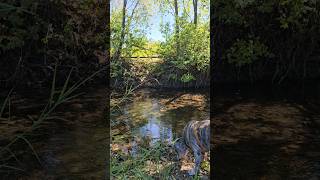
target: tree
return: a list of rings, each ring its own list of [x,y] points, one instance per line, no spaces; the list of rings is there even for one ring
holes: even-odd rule
[[[114,56],[114,59],[117,60],[120,58],[121,52],[121,51],[123,44],[125,36],[126,19],[126,12],[127,0],[123,0],[122,18],[122,23],[121,34],[120,38],[119,45]]]
[[[115,60],[122,56],[131,56],[135,50],[141,47],[145,46],[146,40],[146,29],[147,31],[149,17],[151,16],[153,7],[151,1],[145,0],[126,0],[126,8],[124,8],[124,1],[118,2],[120,1],[113,0],[111,6],[112,6],[111,17],[111,54]]]
[[[240,79],[249,77],[253,80],[269,80],[274,83],[281,83],[286,79],[299,79],[307,78],[307,67],[315,73],[309,73],[309,77],[315,78],[318,72],[312,70],[317,61],[311,62],[311,59],[317,59],[319,46],[319,31],[320,27],[319,22],[319,2],[312,0],[295,0],[291,1],[283,0],[273,0],[260,2],[251,0],[249,1],[227,0],[217,0],[213,2],[214,13],[212,17],[213,21],[212,25],[213,33],[216,37],[215,41],[216,53],[216,58],[219,58],[219,66],[216,70],[220,71],[233,69],[236,70],[234,78]],[[240,74],[240,66],[242,71]],[[225,72],[218,72],[222,74]]]
[[[197,13],[198,9],[198,0],[193,0],[194,14],[194,24],[197,25],[197,19],[198,11]]]
[[[175,30],[176,44],[177,48],[176,46],[176,53],[178,57],[180,53],[179,54],[180,49],[179,44],[179,17],[178,4],[178,0],[174,0],[174,4],[175,16]]]

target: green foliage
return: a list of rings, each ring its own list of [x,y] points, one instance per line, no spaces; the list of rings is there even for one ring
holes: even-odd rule
[[[169,73],[168,78],[173,80],[177,80],[178,78],[177,74],[170,74]]]
[[[158,55],[162,57],[164,62],[155,67],[150,65],[145,69],[150,69],[155,77],[164,76],[166,77],[164,78],[187,83],[196,80],[198,74],[203,74],[209,71],[210,52],[209,21],[208,17],[209,13],[206,8],[210,5],[207,0],[199,0],[198,15],[198,23],[196,26],[193,22],[193,18],[191,18],[193,10],[191,1],[184,2],[180,1],[178,2],[182,7],[178,17],[179,34],[175,34],[176,31],[171,27],[177,27],[162,19],[160,24],[162,34],[165,38],[165,41],[161,42],[152,42],[146,38],[146,32],[148,32],[148,18],[153,11],[149,11],[153,8],[146,8],[146,1],[141,1],[142,5],[138,5],[137,8],[142,11],[136,11],[132,14],[132,8],[128,8],[126,11],[125,37],[121,51],[121,57],[128,57],[133,56],[141,57],[156,56]],[[120,44],[122,27],[122,3],[112,3],[114,8],[111,14],[111,56],[113,56]],[[162,13],[162,15],[172,15],[173,4],[168,1],[161,1],[157,1],[159,9],[158,13]],[[111,62],[112,70],[112,77],[124,77],[121,68],[120,62]],[[134,7],[135,3],[129,0],[128,3]],[[179,46],[178,50],[177,52],[177,46]]]
[[[268,1],[242,0],[218,0],[212,1],[214,12],[211,18],[213,33],[217,32],[218,35],[216,40],[219,47],[216,47],[217,57],[218,61],[224,61],[228,63],[221,63],[225,68],[219,67],[220,70],[226,70],[233,66],[244,66],[250,64],[254,64],[254,66],[248,66],[242,70],[243,77],[247,77],[246,72],[252,78],[257,76],[281,81],[288,76],[299,78],[306,77],[309,66],[306,62],[317,57],[319,53],[316,49],[320,49],[319,42],[320,37],[319,34],[320,27],[319,4],[314,0],[272,0]],[[267,70],[267,67],[263,65],[266,58],[274,68]],[[300,61],[295,60],[300,59]]]
[[[44,0],[25,0],[21,1],[15,0],[5,0],[0,3],[0,51],[2,54],[2,61],[0,61],[0,68],[4,68],[9,72],[13,72],[19,68],[19,78],[23,77],[25,82],[36,81],[49,83],[48,79],[52,72],[53,67],[56,61],[66,66],[73,66],[78,68],[76,72],[78,77],[83,77],[90,73],[89,71],[81,71],[82,65],[85,63],[84,69],[90,67],[93,71],[97,70],[98,56],[95,55],[95,51],[103,51],[107,46],[107,39],[108,39],[105,15],[105,4],[101,4],[101,2],[97,0],[72,1],[62,0],[42,1]],[[0,73],[0,79],[10,79],[10,74]],[[23,63],[23,68],[17,67]],[[50,69],[50,74],[47,70]]]
[[[159,51],[160,47],[160,43],[158,42],[147,42],[141,47],[135,46],[132,51],[133,51],[132,56],[135,57],[151,57],[157,55],[157,54]]]
[[[80,47],[80,42],[83,46],[89,43],[101,43],[101,37],[103,32],[97,33],[97,36],[92,36],[95,27],[93,26],[92,21],[103,22],[98,15],[102,15],[103,11],[94,11],[93,7],[97,5],[97,1],[93,0],[79,1],[49,1],[45,3],[51,7],[51,12],[60,16],[55,16],[59,22],[57,25],[55,21],[48,21],[48,15],[42,7],[41,1],[24,0],[20,2],[8,1],[8,3],[1,3],[0,6],[1,10],[0,17],[4,22],[1,29],[0,39],[2,50],[8,50],[20,47],[24,45],[30,45],[29,41],[38,41],[42,44],[40,40],[45,44],[53,44],[57,43],[62,44],[67,48],[70,48],[76,46]]]
[[[162,31],[166,38],[165,42],[161,43],[159,52],[166,62],[172,65],[171,67],[183,73],[180,79],[183,82],[188,82],[196,79],[192,74],[208,72],[210,61],[210,33],[208,23],[203,24],[199,24],[196,26],[192,23],[181,20],[181,27],[178,40],[170,29],[168,25],[164,25]],[[179,52],[176,51],[177,43],[179,43]]]
[[[121,50],[121,56],[129,57],[135,55],[141,51],[148,43],[146,36],[146,31],[148,27],[148,20],[152,13],[151,8],[152,10],[151,2],[146,0],[134,1],[128,0],[128,4],[129,4],[131,8],[127,7],[126,10],[126,15],[125,19],[126,21],[124,29],[125,35],[122,49]],[[123,15],[122,14],[122,3],[119,4],[120,1],[111,1],[111,9],[112,7],[110,24],[111,28],[111,56],[113,56],[116,51],[119,47],[120,41],[121,40],[122,22]]]
[[[277,18],[280,23],[280,27],[283,29],[286,29],[290,27],[302,28],[306,23],[311,20],[308,16],[309,15],[317,12],[316,7],[316,1],[310,0],[303,1],[301,0],[295,0],[291,1],[285,0],[281,0],[280,3],[281,13],[280,17]]]
[[[172,172],[174,164],[169,163],[164,165],[166,170],[167,171],[161,171],[162,168],[157,165],[162,157],[167,157],[169,153],[169,149],[170,147],[165,144],[161,142],[157,142],[154,147],[148,149],[146,148],[140,147],[136,153],[135,158],[128,154],[120,153],[113,155],[111,159],[111,178],[123,177],[121,179],[126,177],[130,179],[130,178],[143,179],[152,179],[154,178],[150,175],[150,171],[155,168],[158,173],[160,174],[156,176],[164,177],[168,177]],[[119,161],[119,159],[125,159],[125,161]]]
[[[41,20],[38,17],[34,15],[33,11],[36,11],[38,4],[31,1],[22,1],[20,5],[15,5],[4,2],[0,4],[0,18],[2,22],[0,26],[0,50],[6,51],[9,50],[23,47],[28,41],[37,40],[39,36],[38,32],[41,27],[41,24],[34,23]],[[26,23],[29,23],[29,26],[26,26]]]
[[[146,34],[149,30],[148,25],[150,16],[155,12],[163,17],[172,15],[173,4],[168,1],[156,1],[159,11],[146,6],[146,2],[151,3],[148,1],[138,1],[142,3],[137,5],[137,9],[133,12],[136,1],[129,0],[128,3],[132,5],[126,9],[125,26],[122,25],[123,19],[123,5],[122,1],[113,1],[112,4],[113,9],[111,15],[111,56],[113,57],[122,43],[121,54],[122,57],[142,57],[159,56],[163,59],[154,63],[151,58],[148,62],[143,62],[144,73],[146,73],[142,79],[145,77],[152,77],[186,83],[197,80],[198,75],[202,75],[207,73],[209,69],[210,55],[210,48],[209,13],[207,9],[209,5],[208,0],[199,0],[197,24],[193,23],[193,6],[191,1],[178,1],[180,12],[177,18],[177,25],[168,22],[164,19],[161,20],[160,25],[162,34],[165,40],[160,42],[154,42],[146,38]],[[141,73],[137,72],[139,68],[136,64],[131,69],[125,68],[128,71],[132,70],[131,77],[127,77],[123,74],[127,71],[122,69],[123,63],[117,62],[111,62],[112,77],[115,82],[120,79],[142,77]],[[121,32],[125,31],[125,36],[121,42]],[[132,63],[127,59],[123,59],[124,61]],[[179,34],[177,32],[176,27],[179,27]]]
[[[233,63],[237,65],[238,66],[242,66],[248,64],[250,64],[262,58],[270,57],[267,46],[262,43],[257,39],[245,40],[240,40],[238,39],[230,48],[227,52],[227,58],[229,63]]]
[[[134,73],[130,71],[130,64],[127,64],[129,63],[122,59],[120,60],[111,60],[110,67],[110,75],[111,79],[117,79],[119,80],[129,82],[127,81],[132,81],[134,77],[133,74]]]
[[[185,74],[183,74],[181,78],[181,81],[184,82],[189,82],[196,79],[195,78],[195,77],[189,73]]]

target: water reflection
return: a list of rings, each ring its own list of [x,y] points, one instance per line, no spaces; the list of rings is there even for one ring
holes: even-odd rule
[[[148,119],[148,123],[145,125],[139,128],[139,135],[142,137],[146,138],[150,138],[152,144],[159,140],[171,142],[173,140],[173,136],[172,127],[170,126],[165,126],[161,124],[160,119],[159,119],[155,117],[150,117],[152,118]]]
[[[203,109],[208,109],[207,95],[203,93],[185,93],[185,94],[169,104],[165,105],[165,101],[166,103],[180,92],[173,92],[169,93],[165,92],[166,94],[159,92],[155,93],[151,93],[148,91],[144,90],[139,92],[138,92],[136,97],[134,97],[132,102],[127,104],[123,108],[123,112],[112,117],[110,117],[116,121],[124,121],[132,128],[127,132],[122,132],[123,134],[128,133],[133,137],[133,142],[130,143],[134,148],[137,144],[136,141],[141,140],[151,145],[160,140],[161,141],[172,142],[177,135],[180,134],[186,123],[191,120],[200,120],[209,116],[209,112]]]

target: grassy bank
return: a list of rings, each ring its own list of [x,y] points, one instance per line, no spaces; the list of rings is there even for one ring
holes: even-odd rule
[[[187,171],[180,171],[183,169],[191,168],[193,163],[188,160],[190,162],[182,161],[178,161],[176,153],[171,145],[163,142],[158,141],[152,146],[147,146],[142,144],[134,151],[131,150],[135,147],[126,146],[118,144],[113,144],[111,151],[111,178],[118,179],[205,179],[208,175],[210,171],[209,162],[205,160],[201,165],[201,172],[196,176],[192,177],[187,175]]]

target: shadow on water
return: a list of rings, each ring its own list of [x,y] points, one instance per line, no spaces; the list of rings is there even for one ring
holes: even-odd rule
[[[62,133],[50,138],[46,143],[45,150],[40,153],[42,157],[44,162],[44,168],[48,177],[72,179],[86,178],[90,179],[91,178],[96,179],[101,178],[102,180],[105,175],[105,170],[104,166],[105,162],[105,156],[106,150],[103,145],[106,140],[106,129],[104,124],[93,124],[78,125],[68,132]]]
[[[215,92],[213,99],[213,117],[211,122],[213,125],[212,137],[215,149],[213,153],[214,165],[213,169],[214,179],[316,179],[320,178],[320,133],[319,129],[320,125],[319,87],[315,86],[302,88],[296,85],[273,89],[266,85],[256,86],[234,86],[232,87],[216,85]]]

